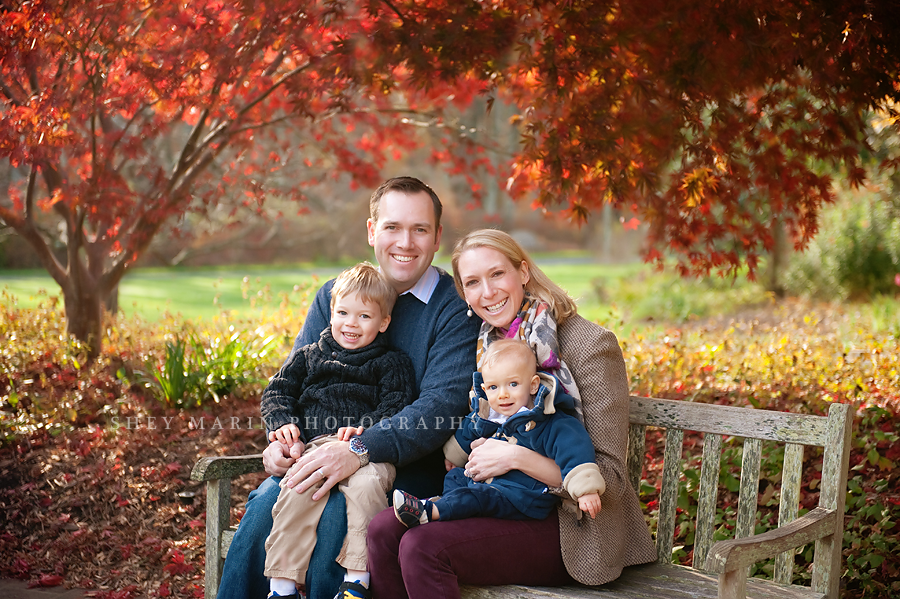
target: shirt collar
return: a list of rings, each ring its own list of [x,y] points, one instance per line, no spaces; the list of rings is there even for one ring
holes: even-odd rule
[[[430,265],[413,287],[399,295],[411,294],[425,304],[429,302],[438,284],[440,276],[435,266]]]

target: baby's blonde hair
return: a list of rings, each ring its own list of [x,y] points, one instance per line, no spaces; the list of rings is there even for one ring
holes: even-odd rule
[[[529,370],[526,378],[531,379],[536,373],[536,357],[529,345],[524,341],[517,339],[500,339],[490,344],[484,355],[482,362],[482,371],[486,368],[490,368],[505,360],[513,360],[518,361],[523,369],[528,368]]]
[[[344,271],[337,277],[332,288],[331,299],[331,308],[333,309],[338,299],[354,293],[358,294],[361,300],[366,303],[375,303],[380,307],[383,317],[390,315],[398,295],[395,289],[375,266],[368,262],[362,262]]]

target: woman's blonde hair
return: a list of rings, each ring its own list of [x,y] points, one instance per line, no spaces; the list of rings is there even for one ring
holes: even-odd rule
[[[462,281],[458,271],[459,260],[464,251],[484,247],[495,250],[505,256],[517,270],[521,268],[522,262],[526,263],[529,274],[529,279],[525,286],[525,290],[547,304],[558,325],[562,325],[567,319],[577,313],[577,307],[574,301],[565,290],[551,280],[536,266],[522,247],[507,233],[494,229],[482,229],[471,232],[458,241],[452,253],[452,267],[455,284],[459,295],[465,299]]]

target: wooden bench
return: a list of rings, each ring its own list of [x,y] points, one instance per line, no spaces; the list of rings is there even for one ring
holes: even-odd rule
[[[848,405],[833,404],[825,417],[631,396],[630,401],[630,426],[627,462],[630,482],[638,490],[645,454],[646,426],[665,428],[665,448],[656,542],[659,558],[656,563],[626,568],[619,580],[597,587],[543,588],[518,586],[463,588],[463,596],[470,599],[561,597],[610,599],[661,598],[838,598],[841,569],[843,518],[850,447],[851,420]],[[234,533],[230,526],[230,482],[233,477],[262,470],[262,456],[202,457],[194,467],[191,479],[207,482],[206,598],[214,598],[221,578],[222,565]],[[685,430],[704,433],[693,562],[694,568],[671,564],[682,463],[683,434]],[[735,539],[713,543],[714,523],[723,437],[744,437]],[[785,443],[778,528],[754,536],[762,446],[764,441]],[[824,448],[818,507],[798,518],[804,445]],[[795,548],[816,543],[811,587],[791,585]],[[747,577],[749,565],[776,557],[774,581]]]

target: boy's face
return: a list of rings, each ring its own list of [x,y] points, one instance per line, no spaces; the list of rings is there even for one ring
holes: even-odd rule
[[[380,306],[374,302],[363,302],[356,292],[336,298],[331,313],[331,327],[332,335],[341,347],[348,349],[360,349],[372,343],[379,332],[384,332],[387,328],[391,319],[390,315],[383,315]]]
[[[535,374],[534,367],[518,359],[506,359],[482,368],[483,383],[482,387],[486,394],[491,408],[496,412],[505,416],[511,416],[519,411],[524,405],[530,407],[532,396],[537,393],[539,385],[539,377]]]

